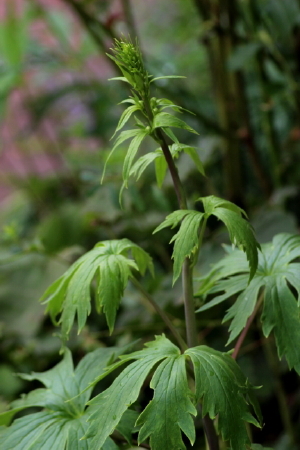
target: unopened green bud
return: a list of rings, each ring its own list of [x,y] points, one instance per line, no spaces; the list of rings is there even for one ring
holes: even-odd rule
[[[142,58],[142,55],[137,42],[134,44],[129,40],[122,39],[124,40],[115,40],[115,46],[112,50],[114,54],[112,58],[120,68],[126,78],[133,87],[136,90],[143,94],[148,93],[149,89],[149,76],[146,70],[145,70]]]

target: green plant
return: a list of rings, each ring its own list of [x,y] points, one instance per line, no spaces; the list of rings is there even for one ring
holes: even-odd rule
[[[42,298],[54,323],[61,326],[64,356],[59,364],[47,372],[21,376],[28,380],[40,380],[46,388],[37,389],[12,404],[12,409],[1,414],[0,449],[67,449],[106,450],[130,447],[134,441],[132,435],[138,434],[138,445],[155,450],[180,450],[195,442],[199,424],[194,422],[194,417],[201,415],[209,449],[216,450],[220,448],[218,435],[232,450],[257,449],[258,445],[252,444],[247,429],[247,422],[261,428],[263,419],[252,386],[230,353],[223,353],[198,342],[193,283],[193,272],[202,244],[207,222],[212,215],[223,222],[227,229],[232,244],[240,249],[230,252],[202,282],[198,296],[206,296],[225,291],[198,310],[206,309],[242,291],[236,302],[227,313],[225,319],[232,319],[230,341],[240,335],[234,354],[235,358],[244,336],[264,298],[263,331],[267,337],[274,328],[279,357],[286,356],[289,365],[300,372],[299,355],[294,341],[298,338],[300,322],[293,288],[300,292],[297,276],[299,265],[292,261],[299,257],[299,237],[279,236],[259,253],[260,247],[243,210],[231,202],[214,196],[199,198],[203,212],[188,209],[185,192],[175,162],[181,152],[188,153],[202,175],[204,170],[195,148],[181,143],[171,129],[176,128],[198,134],[193,128],[166,110],[181,112],[182,108],[165,98],[159,99],[151,96],[151,85],[160,78],[181,78],[172,76],[153,78],[145,69],[138,44],[125,39],[116,40],[111,58],[119,67],[124,76],[115,78],[130,84],[131,96],[122,102],[130,104],[122,115],[116,129],[119,134],[110,153],[127,140],[131,139],[123,164],[123,183],[119,200],[131,177],[140,178],[149,164],[154,163],[158,186],[162,185],[167,169],[171,175],[179,209],[171,213],[153,232],[157,232],[166,227],[180,227],[172,239],[174,264],[173,283],[181,276],[185,313],[186,341],[181,335],[165,312],[144,288],[140,279],[148,269],[154,277],[154,270],[151,258],[143,249],[127,239],[103,241],[75,262],[66,273],[49,287]],[[130,281],[157,311],[172,335],[173,342],[163,334],[146,343],[143,349],[131,352],[130,347],[101,349],[86,355],[74,371],[71,354],[65,345],[77,315],[78,333],[82,330],[91,311],[91,302],[94,298],[97,312],[104,312],[110,332],[113,332],[116,314],[125,289]],[[142,387],[148,379],[154,397],[139,414],[134,408]],[[111,385],[90,400],[93,387],[125,364],[126,368],[119,371]],[[158,149],[134,160],[144,138],[150,138],[158,145]],[[9,426],[15,414],[28,407],[39,407],[43,410],[17,419]],[[135,129],[121,131],[133,114],[137,114]]]

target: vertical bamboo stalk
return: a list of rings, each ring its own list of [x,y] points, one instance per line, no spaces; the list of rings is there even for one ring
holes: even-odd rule
[[[236,79],[234,75],[228,71],[227,66],[228,57],[231,53],[233,45],[230,28],[234,25],[234,16],[232,13],[232,5],[235,0],[195,0],[195,4],[203,19],[214,24],[213,31],[205,40],[207,50],[210,64],[210,68],[219,121],[221,127],[232,138],[223,140],[224,155],[223,162],[223,172],[226,197],[239,204],[243,204],[243,185],[240,160],[240,145],[237,133],[238,126],[237,95]]]
[[[274,346],[273,342],[269,338],[265,340],[264,349],[267,359],[268,363],[273,375],[273,381],[280,414],[283,425],[290,440],[290,444],[295,444],[296,442],[294,429],[291,417],[289,408],[287,404],[286,397],[281,381],[280,377],[279,364],[278,359],[276,354],[275,356]]]

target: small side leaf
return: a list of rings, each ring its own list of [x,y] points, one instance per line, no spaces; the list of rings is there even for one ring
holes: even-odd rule
[[[228,311],[223,320],[223,322],[233,319],[229,327],[230,335],[229,339],[226,345],[230,344],[240,333],[244,328],[246,324],[248,319],[251,315],[254,310],[257,300],[258,294],[260,290],[264,283],[264,278],[261,276],[256,276],[246,288],[238,297],[236,301],[232,307]]]
[[[141,109],[140,105],[139,105],[133,104],[135,105],[130,106],[126,109],[123,112],[121,116],[115,131],[112,137],[113,138],[118,131],[124,127],[127,122],[130,118],[133,113]]]
[[[200,212],[188,210],[179,210],[181,211],[176,211],[166,217],[164,222],[154,230],[154,233],[168,226],[175,227],[181,220],[182,222],[179,231],[174,235],[170,242],[176,241],[175,242],[172,258],[174,259],[173,284],[177,280],[180,274],[184,260],[188,257],[190,257],[197,251],[199,244],[199,228],[204,217],[204,214]]]
[[[122,81],[127,83],[130,84],[128,80],[124,77],[112,77],[114,78],[109,78],[108,81],[117,81],[115,80],[119,81]]]
[[[205,173],[203,165],[199,157],[195,148],[187,146],[183,148],[183,150],[184,152],[189,155],[194,162],[199,172],[204,176],[205,176]]]
[[[182,120],[168,113],[162,112],[160,113],[159,113],[154,117],[153,126],[154,129],[162,127],[172,127],[184,129],[192,133],[198,134],[195,130],[188,125]]]
[[[162,155],[155,160],[155,168],[156,178],[158,186],[158,187],[162,188],[161,187],[165,178],[168,166],[164,156]]]
[[[101,178],[101,182],[102,184],[105,174],[107,165],[110,158],[118,146],[122,144],[124,141],[133,137],[140,133],[140,130],[134,129],[130,129],[132,130],[126,130],[120,133],[120,134],[117,138],[114,145],[107,158],[104,166],[103,173]]]
[[[164,79],[174,79],[179,78],[177,79],[183,78],[187,78],[184,76],[180,76],[173,75],[169,76],[162,76],[151,79],[150,83],[151,83],[157,80]]]
[[[258,249],[260,249],[260,245],[255,238],[253,229],[249,222],[242,218],[242,215],[246,215],[245,211],[231,202],[225,200],[214,196],[209,196],[207,197],[197,199],[202,201],[206,216],[214,215],[224,223],[229,233],[232,244],[237,246],[245,252],[250,266],[250,270],[249,283],[253,277],[254,277],[258,263]]]
[[[125,186],[126,188],[127,186],[128,180],[132,166],[134,158],[138,150],[140,145],[143,140],[149,133],[146,129],[141,129],[143,130],[138,130],[138,134],[134,137],[130,144],[125,157],[123,168],[123,178]]]
[[[141,176],[148,166],[154,161],[158,158],[162,158],[162,151],[160,155],[158,152],[150,152],[143,156],[138,159],[132,167],[130,171],[130,176],[134,176],[136,178],[137,182]]]
[[[254,276],[257,268],[258,262],[258,253],[257,249],[260,247],[254,236],[253,229],[249,222],[244,219],[232,211],[224,208],[217,208],[213,214],[223,222],[228,230],[231,242],[241,248],[246,254],[249,262],[250,267],[250,271],[249,282]]]

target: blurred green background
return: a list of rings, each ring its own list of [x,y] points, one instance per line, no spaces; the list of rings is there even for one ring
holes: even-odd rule
[[[177,164],[187,192],[190,208],[198,197],[212,194],[226,198],[246,209],[260,242],[268,242],[278,232],[298,233],[300,220],[300,0],[118,0],[0,0],[0,113],[1,117],[0,170],[0,381],[0,410],[5,410],[9,402],[33,386],[15,377],[14,372],[45,371],[59,360],[59,330],[52,325],[38,301],[45,288],[61,274],[79,256],[101,240],[128,237],[147,250],[154,259],[157,278],[144,280],[146,287],[166,310],[180,330],[184,332],[180,282],[171,290],[172,267],[169,229],[152,237],[152,231],[177,205],[170,178],[166,179],[162,189],[157,188],[152,167],[125,192],[122,211],[118,199],[121,182],[121,169],[126,147],[120,148],[110,161],[103,186],[100,181],[105,160],[111,147],[111,138],[123,108],[117,105],[129,94],[121,83],[109,82],[108,78],[119,75],[105,54],[112,45],[113,38],[123,35],[137,36],[145,56],[147,70],[155,76],[184,75],[187,79],[158,81],[152,93],[157,97],[167,97],[195,114],[183,117],[198,131],[200,136],[181,134],[182,142],[196,146],[208,177],[202,177],[184,154]],[[300,449],[299,379],[295,372],[289,372],[285,361],[278,362],[272,339],[264,340],[258,321],[246,340],[238,361],[252,383],[263,386],[257,393],[262,406],[265,424],[261,432],[253,430],[255,441],[278,450]],[[104,319],[93,311],[82,334],[73,333],[69,343],[77,361],[88,351],[101,346],[125,344],[137,338],[149,339],[165,330],[159,318],[140,301],[139,294],[129,285],[120,309],[114,334],[110,338]],[[197,317],[202,342],[224,351],[228,333],[222,318],[228,305],[222,305]],[[224,253],[221,244],[229,241],[220,223],[210,223],[196,273],[199,277]],[[143,144],[141,151],[145,153],[154,146],[150,141]],[[295,447],[289,447],[288,438],[294,434]],[[204,448],[200,439],[198,449]]]

